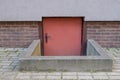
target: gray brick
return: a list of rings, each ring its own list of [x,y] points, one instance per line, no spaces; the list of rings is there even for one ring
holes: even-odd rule
[[[11,72],[13,70],[9,69],[0,69],[0,72]]]
[[[16,57],[20,54],[16,53],[11,53],[7,56],[14,57]]]
[[[52,76],[61,76],[61,72],[49,72],[47,73],[48,77],[49,75]]]
[[[89,72],[78,72],[78,75],[84,76],[88,76],[89,74],[89,76],[93,75]]]
[[[116,75],[116,76],[119,75],[120,77],[120,73],[116,72],[109,72],[106,74],[111,76],[112,74],[113,76]]]
[[[13,60],[17,61],[16,60],[18,61],[19,57],[10,57],[10,59],[8,60],[15,61]]]
[[[114,79],[120,80],[120,76],[110,76],[108,77],[112,80],[116,80]]]
[[[29,72],[25,73],[18,73],[16,77],[16,79],[20,79],[29,80],[31,79],[31,73]]]
[[[11,61],[2,61],[0,64],[0,65],[5,66],[7,66],[11,64],[13,62]]]
[[[19,79],[22,80],[20,79],[25,80],[30,80],[31,79],[30,76],[16,76],[16,79]]]
[[[46,76],[48,74],[45,72],[32,72],[32,75],[37,76]]]
[[[30,76],[31,74],[31,72],[19,72],[17,76]]]
[[[0,54],[1,57],[5,57],[9,54],[7,53],[3,53],[5,52],[1,53]]]
[[[98,76],[93,76],[94,79],[98,79],[101,80],[108,79],[108,76],[100,76],[96,75]]]
[[[88,80],[93,80],[92,76],[78,76],[78,79],[83,80],[81,79]]]
[[[34,80],[45,79],[46,79],[46,76],[32,76],[32,79]]]
[[[72,76],[68,75],[70,76],[64,76],[63,74],[62,78],[65,80],[76,80],[77,78],[77,76]]]
[[[104,76],[106,76],[106,73],[104,72],[95,72],[97,73],[92,73],[92,75]]]
[[[77,72],[64,72],[61,74],[66,76],[69,75],[73,75],[71,76],[76,75],[77,75]]]
[[[57,80],[62,78],[60,77],[62,76],[47,76],[47,78],[48,80],[52,80],[57,79]]]
[[[5,61],[7,61],[11,58],[7,56],[8,57],[0,57],[0,60]]]

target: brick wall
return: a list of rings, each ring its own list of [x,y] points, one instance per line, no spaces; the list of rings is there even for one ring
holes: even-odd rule
[[[43,31],[39,31],[42,29],[39,29],[41,24],[40,22],[25,21],[21,22],[20,21],[16,22],[0,22],[0,47],[27,47],[33,40],[38,39],[39,39],[39,35],[41,38],[41,32]],[[87,28],[87,35],[88,39],[93,39],[98,42],[98,43],[104,47],[120,47],[120,22],[98,22],[92,21],[88,21],[84,23]]]
[[[87,27],[87,38],[89,39],[93,39],[98,42],[98,43],[104,47],[119,47],[120,49],[120,22],[112,22],[108,21],[102,22],[96,22],[92,21],[94,22],[90,21],[92,22],[85,22],[85,26]]]
[[[0,22],[0,47],[26,47],[35,39],[39,39],[39,30],[38,32],[39,28],[39,22]]]

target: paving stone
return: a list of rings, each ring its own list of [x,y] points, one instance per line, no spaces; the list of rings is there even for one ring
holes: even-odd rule
[[[53,76],[57,75],[55,76],[61,76],[61,72],[48,72],[47,75],[50,76],[48,75]]]
[[[16,53],[12,53],[7,56],[14,57],[16,57],[20,54]]]
[[[31,73],[29,72],[27,73],[18,73],[16,77],[16,79],[29,80],[31,79]]]
[[[0,69],[0,72],[11,72],[13,70],[9,69]]]
[[[2,79],[11,80],[15,80],[13,79],[17,76],[13,75],[9,75],[5,76],[4,75],[0,77]]]
[[[3,72],[0,72],[0,79],[3,74]]]
[[[1,57],[5,57],[9,54],[7,53],[4,53],[0,54]]]
[[[78,76],[78,79],[83,80],[93,80],[92,76]]]
[[[17,60],[18,62],[19,57],[10,57],[10,59],[8,60],[15,61]]]
[[[16,76],[16,80],[30,80],[32,78],[29,76]]]
[[[46,76],[48,74],[45,72],[32,72],[32,75],[37,76]]]
[[[7,56],[8,57],[0,57],[0,61],[7,61],[11,58]]]
[[[114,64],[114,66],[120,66],[120,64]]]
[[[32,79],[33,80],[33,79],[36,80],[46,79],[46,76],[32,76]]]
[[[61,74],[66,76],[69,75],[73,75],[71,76],[76,75],[77,75],[77,72],[64,72]]]
[[[116,72],[109,72],[106,74],[110,76],[113,75],[119,75],[120,77],[120,73]]]
[[[68,75],[70,76],[64,76],[63,74],[62,79],[65,80],[76,80],[77,78],[77,76],[72,76]]]
[[[46,78],[49,80],[57,80],[55,79],[60,80],[61,78],[61,76],[47,76]]]
[[[106,76],[106,73],[104,72],[95,72],[97,73],[92,73],[92,75],[94,75],[97,76],[95,75],[100,76]]]
[[[112,80],[116,80],[114,79],[120,80],[120,76],[110,76],[108,77]]]
[[[8,69],[6,68],[11,69],[12,69],[16,66],[2,66],[3,69]]]
[[[19,66],[19,62],[17,61],[18,62],[13,61],[11,65],[14,66]]]
[[[78,75],[83,76],[88,76],[89,74],[89,76],[93,75],[89,72],[78,72]]]
[[[2,61],[1,60],[0,65],[5,66],[7,66],[11,64],[13,62],[11,61]]]
[[[12,70],[15,71],[19,71],[19,67],[21,66],[14,66],[16,67]]]
[[[109,79],[108,76],[100,76],[96,75],[98,76],[93,76],[94,79],[104,80],[107,79],[108,80]]]
[[[111,71],[116,72],[120,72],[120,69],[114,69]]]
[[[20,72],[16,75],[19,76],[30,76],[31,74],[31,72]]]
[[[15,72],[4,72],[3,75],[5,76],[7,76],[10,75],[8,76],[13,75],[17,75],[17,73]]]
[[[1,70],[2,69],[5,70],[5,69],[9,71],[13,71],[14,67],[15,66],[2,66]]]

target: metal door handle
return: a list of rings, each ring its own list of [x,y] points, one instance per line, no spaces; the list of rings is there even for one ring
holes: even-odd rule
[[[48,38],[51,36],[48,36],[48,33],[45,33],[45,42],[48,43]]]

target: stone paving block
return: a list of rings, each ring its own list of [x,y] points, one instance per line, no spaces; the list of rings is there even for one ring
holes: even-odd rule
[[[2,66],[3,69],[12,69],[16,66],[10,66],[12,65],[8,66]]]
[[[110,76],[112,75],[116,76],[114,75],[118,76],[119,75],[120,77],[120,72],[109,72],[106,74]]]
[[[18,62],[19,57],[10,57],[10,59],[8,60],[15,61],[17,60]]]
[[[78,72],[78,75],[83,76],[88,76],[89,74],[89,76],[93,75],[89,72]]]
[[[78,76],[78,79],[81,80],[93,80],[92,76]]]
[[[55,79],[60,80],[61,78],[61,76],[47,76],[46,79],[49,80],[57,80]]]
[[[0,54],[1,57],[5,57],[9,54],[7,53],[3,53],[5,52],[1,53]]]
[[[14,57],[16,57],[20,54],[16,53],[11,53],[7,56]]]
[[[120,69],[113,69],[112,72],[120,72]]]
[[[16,67],[12,70],[15,71],[19,71],[19,67],[21,66],[14,66]]]
[[[61,72],[48,72],[47,75],[50,76],[61,76]]]
[[[120,76],[110,76],[108,77],[112,80],[117,80],[115,79],[120,80]]]
[[[94,75],[97,76],[95,75],[100,76],[106,76],[106,73],[104,72],[95,72],[97,73],[92,73],[93,77]]]
[[[11,64],[13,62],[11,61],[2,61],[1,60],[0,65],[5,66],[7,66]]]
[[[2,79],[11,80],[15,80],[13,79],[17,76],[13,75],[9,75],[5,76],[4,75],[0,77],[0,80]]]
[[[0,69],[0,72],[11,72],[13,70],[9,69]]]
[[[3,72],[0,72],[0,78],[3,74]]]
[[[35,76],[46,76],[48,74],[45,72],[32,72],[32,75]]]
[[[16,76],[16,79],[14,80],[30,80],[32,78],[29,76]]]
[[[0,68],[2,68],[2,65],[0,65]]]
[[[72,76],[68,75],[70,76],[66,75],[68,76],[63,75],[62,78],[64,80],[77,80],[77,76]]]
[[[17,73],[15,72],[4,72],[3,75],[5,76],[7,76],[10,75],[8,76],[13,75],[17,75]]]
[[[31,72],[20,72],[16,75],[19,76],[31,76]]]
[[[19,66],[19,62],[17,60],[12,62],[12,64],[11,64],[12,66]],[[17,62],[16,62],[17,61]]]
[[[0,57],[0,61],[7,61],[11,58],[7,56],[8,57]]]
[[[74,76],[72,75],[77,75],[77,72],[62,72],[62,75],[66,75],[65,76],[69,75]]]
[[[16,79],[18,80],[19,79],[26,80],[30,80],[31,78],[31,73],[29,72],[24,73],[20,72],[18,74],[17,72]]]
[[[109,79],[108,76],[100,76],[96,75],[98,76],[93,76],[94,79],[101,80],[106,80],[107,79],[108,80]]]
[[[44,80],[43,79],[45,80],[46,78],[46,76],[32,76],[32,78],[31,76],[32,80],[42,80],[40,79]]]
[[[114,66],[120,66],[120,64],[114,64]]]
[[[120,59],[115,59],[115,61],[120,62]]]

